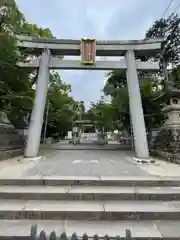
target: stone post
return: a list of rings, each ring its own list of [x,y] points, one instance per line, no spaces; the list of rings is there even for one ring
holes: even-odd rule
[[[27,143],[25,151],[25,158],[35,158],[38,156],[40,143],[41,133],[43,122],[43,121],[46,99],[48,87],[49,77],[49,66],[50,54],[50,50],[46,49],[45,49],[42,54],[40,61],[38,77],[36,87],[36,91],[33,109],[32,112],[29,126],[28,133]]]
[[[148,159],[149,157],[149,152],[147,140],[145,124],[143,111],[140,92],[139,83],[137,72],[135,59],[134,52],[133,50],[128,50],[125,55],[127,67],[127,83],[128,87],[129,97],[130,110],[131,114],[134,139],[134,143],[135,147],[136,157],[142,159]]]

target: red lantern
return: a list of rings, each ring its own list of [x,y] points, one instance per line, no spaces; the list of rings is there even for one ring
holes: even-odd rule
[[[96,62],[96,40],[94,39],[81,39],[81,44],[80,48],[81,54],[81,60],[83,64],[95,64]]]

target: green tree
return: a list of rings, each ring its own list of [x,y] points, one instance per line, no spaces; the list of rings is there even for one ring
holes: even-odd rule
[[[25,109],[24,111],[24,106],[32,103],[32,93],[29,88],[29,76],[28,72],[21,69],[16,66],[18,62],[23,60],[23,57],[17,48],[15,39],[13,36],[14,33],[20,33],[22,25],[24,21],[24,17],[18,9],[14,1],[1,1],[0,6],[0,68],[1,72],[0,81],[0,110],[5,112],[9,114],[10,119],[16,126],[17,120],[22,113],[23,116]],[[18,116],[13,115],[18,112]],[[16,113],[15,109],[18,111]]]
[[[168,17],[168,18],[155,21],[151,28],[148,30],[145,37],[148,39],[164,38],[165,40],[163,45],[162,46],[162,52],[156,56],[155,60],[160,60],[160,66],[163,71],[164,71],[164,74],[167,78],[167,66],[169,65],[173,67],[179,65],[180,57],[180,19],[178,14],[173,14]]]
[[[22,13],[18,9],[14,0],[2,0],[0,3],[0,69],[1,73],[0,80],[0,110],[6,112],[11,121],[15,126],[22,125],[24,121],[28,118],[31,112],[33,103],[34,95],[34,91],[32,87],[36,81],[37,77],[37,72],[32,71],[28,71],[17,67],[17,63],[25,60],[28,55],[24,51],[20,51],[16,46],[16,34],[23,34],[41,37],[53,37],[49,29],[45,29],[39,28],[35,25],[27,23]]]
[[[0,33],[5,32],[12,34],[20,34],[22,30],[23,25],[25,21],[23,14],[20,12],[14,0],[1,0],[0,5]]]
[[[110,95],[112,99],[111,103],[114,107],[116,113],[116,117],[123,125],[126,130],[130,131],[130,122],[129,99],[125,71],[121,70],[114,70],[108,74],[109,77],[105,86],[104,91],[105,95]],[[158,87],[158,81],[152,77],[148,75],[140,74],[139,80],[142,102],[145,117],[146,127],[149,128],[156,127],[160,125],[165,118],[161,112],[163,105],[163,99],[158,97],[162,92]],[[157,99],[156,102],[152,99]]]
[[[39,27],[35,24],[31,24],[27,22],[23,22],[25,23],[23,24],[21,34],[34,37],[49,38],[53,38],[53,36],[50,29],[48,28],[42,29],[44,28]]]
[[[180,27],[179,29],[180,19],[177,14],[172,14],[166,19],[162,19],[155,21],[151,28],[146,32],[145,38],[148,39],[164,38],[165,40],[162,46],[162,52],[156,55],[154,59],[160,61],[160,68],[163,72],[165,78],[161,78],[157,73],[155,78],[151,75],[144,73],[139,72],[139,80],[142,102],[145,118],[146,127],[149,128],[156,127],[162,124],[164,116],[161,110],[164,105],[165,101],[165,92],[171,87],[180,88],[180,74],[179,70],[180,52]],[[112,104],[116,109],[117,117],[123,125],[125,129],[130,129],[130,125],[129,102],[128,93],[126,83],[126,76],[125,71],[119,70],[114,70],[108,74],[108,80],[104,88],[104,93],[111,96],[112,100]],[[149,57],[141,57],[141,60],[145,61],[149,59]],[[168,74],[167,66],[171,66],[171,70]]]
[[[108,79],[105,85],[103,90],[105,95],[107,96],[111,96],[111,102],[114,107],[116,113],[116,117],[115,121],[119,122],[120,121],[123,125],[125,129],[129,130],[130,123],[129,108],[129,101],[126,82],[126,74],[124,70],[114,70],[108,74]]]
[[[88,120],[92,120],[96,125],[97,129],[107,131],[105,132],[110,131],[114,129],[115,111],[115,109],[112,104],[108,103],[105,103],[102,98],[102,100],[98,101],[96,104],[92,103],[90,108],[87,112],[86,116]]]
[[[65,136],[67,133],[67,131],[71,130],[73,122],[76,118],[78,113],[78,105],[80,105],[80,103],[75,101],[70,95],[69,97],[69,92],[71,91],[71,87],[70,85],[63,82],[62,81],[58,73],[56,72],[52,72],[50,76],[50,82],[48,90],[46,109],[48,112],[47,136],[51,136],[56,133],[61,134],[59,135]],[[48,105],[50,109],[47,109]]]

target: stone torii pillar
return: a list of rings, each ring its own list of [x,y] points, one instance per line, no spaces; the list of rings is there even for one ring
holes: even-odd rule
[[[39,65],[39,69],[36,87],[36,91],[33,109],[32,111],[28,132],[27,145],[26,145],[24,157],[27,158],[34,160],[38,157],[40,142],[43,119],[45,106],[48,87],[49,77],[49,63],[51,54],[49,49],[45,49],[42,54],[41,57]]]
[[[135,57],[134,52],[133,50],[128,50],[125,55],[126,62],[127,66],[127,81],[129,96],[130,111],[131,115],[133,130],[134,136],[134,140],[136,156],[138,158],[144,160],[149,158],[149,152],[147,140],[146,130],[143,111],[141,97],[140,93],[139,82],[137,73]]]

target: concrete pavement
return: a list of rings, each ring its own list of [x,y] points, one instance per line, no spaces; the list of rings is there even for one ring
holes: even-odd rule
[[[26,161],[22,162],[17,158],[0,162],[0,238],[3,236],[9,237],[13,233],[16,238],[29,239],[30,225],[38,223],[38,235],[40,230],[44,229],[48,236],[54,229],[59,236],[63,231],[70,236],[74,231],[78,236],[82,236],[85,232],[90,236],[97,234],[102,237],[106,235],[113,236],[119,235],[124,238],[126,229],[131,229],[132,238],[143,239],[179,239],[180,235],[180,231],[179,226],[180,222],[180,166],[157,160],[156,164],[144,165],[133,163],[134,154],[130,151],[98,150],[59,150],[51,149],[49,145],[48,148],[41,148],[41,155],[45,157],[38,162]],[[179,177],[167,177],[175,175]]]
[[[64,176],[133,176],[131,175],[137,176],[142,175],[140,176],[149,175],[145,171],[141,169],[134,163],[130,160],[133,156],[131,152],[108,151],[80,150],[73,151],[72,149],[68,151],[59,151],[48,159],[39,162],[30,169],[27,170],[24,174],[28,176],[30,175],[53,176],[63,175]]]
[[[85,150],[86,146],[81,150],[70,150],[72,145],[63,142],[61,143],[43,146],[40,151],[40,155],[44,156],[45,158],[38,162],[27,161],[20,162],[18,157],[8,160],[0,161],[0,178],[16,177],[27,176],[99,176],[145,176],[154,175],[165,176],[180,176],[180,165],[170,163],[156,159],[156,164],[137,164],[132,161],[134,156],[134,155],[131,151],[115,150],[103,150],[105,149],[97,150]],[[66,148],[66,150],[57,150],[59,145],[64,145]],[[77,146],[72,146],[75,148]]]

